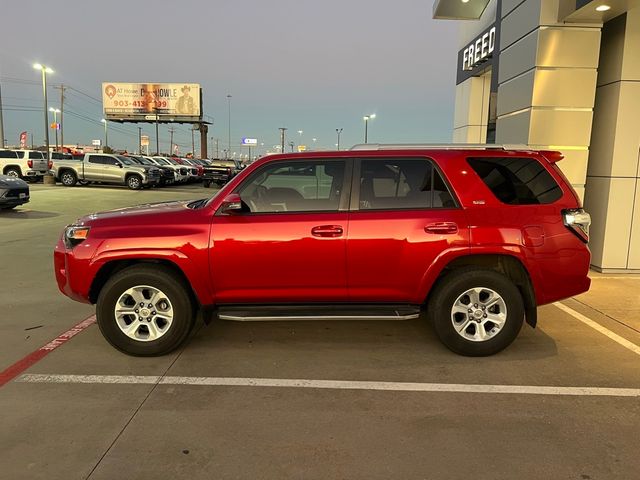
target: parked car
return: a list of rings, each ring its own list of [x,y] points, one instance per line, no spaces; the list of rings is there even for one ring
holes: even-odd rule
[[[183,343],[192,329],[196,310],[215,311],[220,319],[251,320],[342,318],[414,319],[424,310],[442,343],[455,352],[473,356],[491,355],[512,344],[525,320],[535,327],[538,306],[585,292],[589,287],[588,214],[556,163],[563,157],[557,152],[519,150],[496,146],[457,147],[365,145],[348,151],[274,155],[257,160],[222,188],[214,198],[134,207],[87,215],[65,229],[54,251],[55,273],[60,291],[76,300],[96,305],[97,321],[104,336],[115,348],[132,355],[155,355],[167,353]]]
[[[152,186],[159,183],[161,174],[159,168],[155,166],[141,165],[123,155],[97,154],[85,154],[83,160],[56,160],[52,166],[52,172],[55,178],[65,186],[73,186],[79,181],[126,185],[131,189],[139,189],[145,186]]]
[[[8,210],[29,202],[30,198],[29,185],[24,181],[14,176],[4,175],[0,175],[0,210]]]
[[[31,181],[36,181],[42,178],[50,168],[50,164],[47,160],[44,152],[29,150],[0,150],[0,174],[7,175],[17,178],[27,179]]]
[[[221,185],[225,184],[236,175],[238,171],[236,163],[232,160],[227,160],[215,159],[210,161],[210,165],[204,168],[203,181],[203,186],[208,188],[213,183],[217,185]]]
[[[161,174],[159,183],[161,186],[173,184],[175,181],[175,174],[174,170],[170,167],[166,166],[160,166],[151,160],[144,157],[145,156],[131,155],[126,156],[131,159],[138,164],[157,167],[160,170]]]
[[[179,183],[186,183],[189,179],[189,172],[188,167],[182,165],[174,160],[170,158],[158,156],[152,157],[146,157],[151,159],[155,163],[160,166],[168,166],[174,169],[176,182]]]
[[[188,175],[188,181],[193,182],[200,181],[201,177],[199,166],[194,166],[189,159],[176,157],[172,157],[169,159],[183,166],[187,169]]]

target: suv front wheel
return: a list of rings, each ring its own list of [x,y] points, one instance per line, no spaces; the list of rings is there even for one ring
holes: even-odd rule
[[[524,318],[524,307],[521,295],[517,287],[506,276],[494,271],[471,267],[453,271],[441,279],[441,283],[435,289],[428,306],[428,315],[440,339],[448,348],[457,353],[468,356],[485,356],[494,354],[502,350],[512,343],[517,336],[522,326]]]
[[[173,272],[161,266],[149,265],[138,265],[124,269],[110,278],[100,292],[96,307],[97,322],[105,338],[117,349],[128,354],[138,356],[153,356],[166,354],[178,347],[185,341],[194,324],[193,306],[186,286]]]

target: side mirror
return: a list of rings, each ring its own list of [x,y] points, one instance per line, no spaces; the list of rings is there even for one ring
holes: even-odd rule
[[[118,162],[117,161],[116,166],[120,167],[118,168],[123,168],[123,167],[122,163]]]
[[[239,194],[228,194],[224,199],[221,206],[221,212],[224,214],[236,214],[242,212],[242,200]]]

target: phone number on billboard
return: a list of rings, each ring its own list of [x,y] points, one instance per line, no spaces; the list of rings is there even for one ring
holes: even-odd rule
[[[130,102],[127,100],[116,100],[111,102],[113,107],[127,107],[131,106],[132,107],[145,108],[153,104],[141,101],[136,101]],[[165,108],[169,105],[167,101],[157,101],[154,105],[158,108]]]

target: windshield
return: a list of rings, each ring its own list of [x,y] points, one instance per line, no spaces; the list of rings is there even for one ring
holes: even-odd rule
[[[177,165],[181,165],[178,162],[172,159],[167,159],[168,162],[170,162],[170,164]]]
[[[118,155],[117,157],[123,164],[128,165],[133,165],[136,163],[131,159],[127,157]]]
[[[154,159],[158,164],[163,165],[169,165],[170,163],[165,160],[161,158],[156,158]]]

